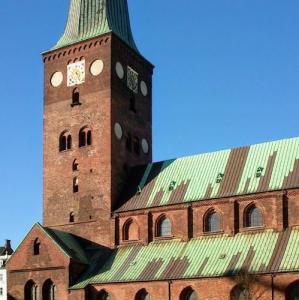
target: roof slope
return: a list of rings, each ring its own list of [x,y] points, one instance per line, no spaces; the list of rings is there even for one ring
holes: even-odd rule
[[[48,228],[43,226],[38,223],[38,225],[60,249],[63,252],[70,258],[85,264],[89,263],[92,256],[96,253],[104,254],[104,250],[99,252],[99,250],[103,250],[100,246],[96,245],[91,242],[69,233],[61,231]]]
[[[90,269],[83,277],[80,282],[73,286],[74,289],[86,287],[88,284],[139,281],[146,281],[189,278],[228,276],[235,275],[241,270],[246,270],[252,273],[264,273],[294,271],[299,271],[299,250],[298,246],[299,238],[299,228],[295,228],[280,233],[270,230],[263,232],[252,234],[240,233],[233,237],[224,235],[220,236],[212,236],[193,239],[188,242],[184,242],[176,240],[154,242],[146,246],[136,245],[121,247],[113,253],[102,268],[95,268],[96,260]]]
[[[122,196],[122,205],[117,211],[123,211],[154,207],[172,204],[196,201],[217,198],[299,187],[299,138],[292,138],[267,143],[203,154],[150,164],[144,167],[138,167],[133,170],[125,191]]]
[[[133,49],[138,52],[137,48],[134,41],[131,29],[128,8],[127,0],[71,0],[70,5],[67,23],[64,33],[53,49],[60,48],[74,43],[101,35],[109,32],[113,32]]]

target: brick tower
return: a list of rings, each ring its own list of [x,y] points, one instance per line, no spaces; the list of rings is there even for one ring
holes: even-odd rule
[[[43,54],[44,62],[44,172],[43,225],[52,228],[72,233],[105,246],[113,245],[115,231],[111,217],[112,209],[116,207],[120,191],[124,186],[128,169],[132,166],[151,162],[152,126],[152,65],[140,55],[136,47],[131,31],[127,4],[127,0],[71,0],[66,30],[54,48]]]

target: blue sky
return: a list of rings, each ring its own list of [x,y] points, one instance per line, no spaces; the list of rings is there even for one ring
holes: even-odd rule
[[[142,54],[155,65],[153,118],[154,160],[160,160],[299,135],[299,0],[252,0],[248,1],[238,0],[188,0],[184,1],[174,0],[129,0],[132,26],[136,42]],[[0,198],[2,211],[0,221],[0,244],[6,237],[11,239],[16,247],[34,223],[42,220],[42,130],[43,68],[40,53],[54,45],[64,28],[68,5],[68,0],[37,1],[33,0],[3,1],[0,8],[1,101],[0,118],[1,125],[0,170]]]

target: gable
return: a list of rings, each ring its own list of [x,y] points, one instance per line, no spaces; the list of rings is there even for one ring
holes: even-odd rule
[[[203,154],[166,161],[151,164],[133,169],[121,199],[123,204],[117,211],[124,211],[168,205],[249,194],[299,187],[299,138],[291,138],[267,143]]]
[[[67,267],[70,261],[70,257],[64,253],[50,237],[46,233],[41,225],[35,224],[16,250],[9,260],[7,266],[8,271],[17,270],[28,270],[44,268],[55,268]],[[34,255],[34,242],[38,239],[40,243],[40,250],[39,255]]]

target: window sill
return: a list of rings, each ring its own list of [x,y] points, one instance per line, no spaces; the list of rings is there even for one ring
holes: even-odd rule
[[[263,231],[267,228],[263,225],[262,226],[250,227],[244,227],[239,231],[244,232],[252,232],[259,231]]]
[[[203,232],[204,237],[205,236],[210,236],[223,235],[224,233],[224,232],[222,229],[221,231],[213,232],[207,232],[209,231]]]
[[[154,240],[158,241],[163,240],[171,240],[175,237],[173,236],[167,236],[163,237],[154,237]]]

